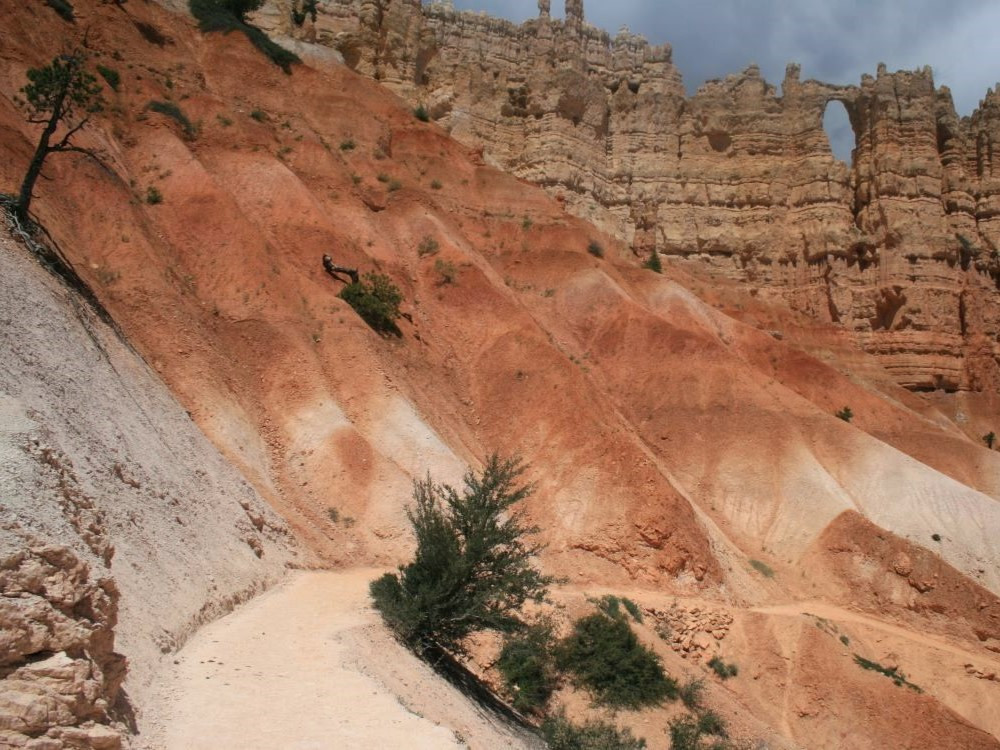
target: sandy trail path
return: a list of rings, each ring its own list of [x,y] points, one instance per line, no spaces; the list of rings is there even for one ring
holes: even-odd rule
[[[172,667],[160,682],[158,700],[146,712],[157,719],[147,730],[143,747],[171,750],[315,750],[322,748],[480,748],[529,747],[533,744],[479,709],[393,640],[368,605],[367,583],[383,571],[355,570],[340,572],[299,573],[247,605],[201,630],[178,654]]]
[[[851,623],[865,626],[932,648],[937,649],[966,659],[995,662],[992,658],[980,652],[972,652],[955,645],[943,638],[895,625],[885,621],[817,601],[805,601],[781,605],[756,607],[749,611],[778,616],[791,616],[812,615],[836,622]]]

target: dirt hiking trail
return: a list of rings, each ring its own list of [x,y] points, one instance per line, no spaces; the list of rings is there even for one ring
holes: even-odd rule
[[[170,671],[161,678],[156,705],[145,710],[158,721],[141,740],[141,748],[175,750],[314,750],[329,748],[535,748],[530,737],[515,736],[514,731],[487,715],[392,639],[368,603],[368,583],[383,571],[367,570],[299,573],[242,608],[201,630],[177,655]]]

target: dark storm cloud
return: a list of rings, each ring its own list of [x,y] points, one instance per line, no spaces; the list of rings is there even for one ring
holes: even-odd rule
[[[802,78],[815,78],[832,83],[858,83],[863,73],[875,73],[878,62],[885,62],[890,70],[933,66],[936,83],[951,87],[959,114],[969,114],[990,87],[1000,80],[1000,46],[995,43],[996,30],[1000,27],[1000,3],[992,0],[745,0],[618,0],[608,1],[584,0],[587,21],[613,33],[625,24],[654,43],[669,42],[688,90],[692,92],[705,80],[739,72],[754,61],[768,80],[779,86],[787,61],[802,64]],[[537,15],[536,0],[453,0],[459,9],[484,10],[519,22]],[[553,16],[563,15],[563,0],[552,0]]]

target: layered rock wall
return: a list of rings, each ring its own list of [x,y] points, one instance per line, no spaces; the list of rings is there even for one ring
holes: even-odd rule
[[[565,20],[552,19],[549,0],[539,0],[539,17],[519,25],[480,14],[456,11],[447,1],[421,6],[419,0],[330,0],[320,4],[318,18],[299,27],[290,20],[294,0],[275,0],[259,20],[273,31],[336,47],[351,67],[388,85],[415,105],[419,103],[458,139],[482,150],[487,161],[543,186],[565,201],[567,208],[627,242],[639,256],[657,250],[757,287],[760,293],[854,331],[863,347],[879,356],[901,384],[916,389],[1000,388],[998,280],[1000,276],[1000,187],[993,171],[993,146],[1000,138],[1000,97],[991,91],[971,118],[958,118],[946,88],[935,88],[930,69],[865,76],[858,87],[800,80],[798,67],[790,64],[779,93],[753,65],[740,74],[709,82],[688,98],[668,46],[654,46],[623,28],[615,37],[586,24],[581,0],[567,0]],[[823,114],[832,101],[844,104],[857,139],[852,166],[835,159],[823,128]]]

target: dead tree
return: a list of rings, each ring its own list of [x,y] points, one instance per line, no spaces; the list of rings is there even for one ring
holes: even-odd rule
[[[358,270],[335,265],[330,255],[323,255],[323,266],[325,271],[334,278],[343,283],[348,283],[342,278],[340,274],[345,274],[350,278],[351,283],[358,284],[360,281]]]

